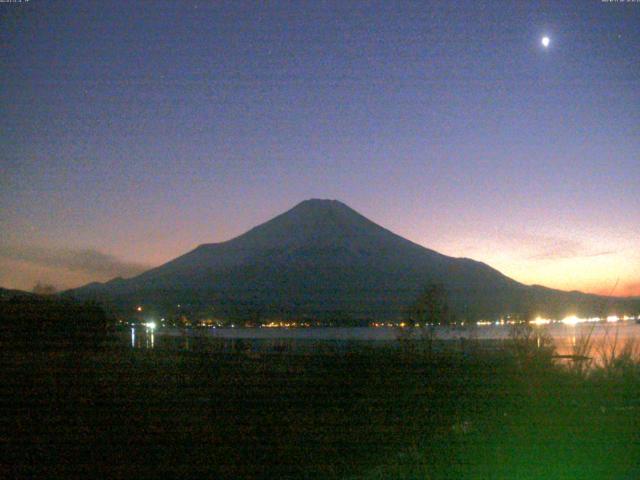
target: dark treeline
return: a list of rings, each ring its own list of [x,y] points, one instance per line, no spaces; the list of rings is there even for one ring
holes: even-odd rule
[[[113,320],[108,316],[103,307],[94,302],[79,302],[50,295],[42,295],[23,292],[4,292],[0,299],[0,342],[11,348],[26,348],[35,350],[55,348],[74,349],[97,348],[106,340],[113,327]]]

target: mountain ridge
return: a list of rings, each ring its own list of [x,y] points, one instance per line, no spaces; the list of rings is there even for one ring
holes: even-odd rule
[[[195,310],[213,310],[220,316],[247,315],[278,315],[344,318],[399,318],[429,284],[443,284],[448,292],[452,311],[459,317],[475,319],[535,310],[549,315],[560,314],[562,309],[589,312],[605,301],[605,297],[527,286],[514,280],[486,264],[466,257],[449,257],[410,241],[377,224],[338,200],[309,199],[230,240],[217,243],[203,243],[183,255],[130,279],[115,279],[101,285],[88,285],[65,294],[105,300],[128,307],[136,303],[159,303],[168,308],[174,304],[194,305]]]

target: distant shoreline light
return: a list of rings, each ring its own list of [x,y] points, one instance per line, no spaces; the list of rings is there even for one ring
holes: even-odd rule
[[[610,315],[606,317],[596,317],[582,318],[575,315],[569,315],[561,319],[544,318],[539,316],[528,322],[530,325],[541,326],[553,324],[561,324],[571,326],[584,323],[616,323],[622,321],[629,321],[640,320],[640,316],[632,316],[626,315],[622,316],[614,315]],[[492,321],[482,320],[475,323],[479,326],[504,325],[513,325],[519,323],[526,323],[513,320],[504,320]]]

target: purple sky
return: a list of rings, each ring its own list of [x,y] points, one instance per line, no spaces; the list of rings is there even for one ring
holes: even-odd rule
[[[271,2],[266,6],[250,2],[31,2],[0,4],[0,146],[0,284],[30,290],[38,280],[64,288],[119,275],[129,276],[179,255],[202,243],[229,239],[310,197],[337,198],[392,231],[442,253],[482,260],[519,281],[570,289],[640,296],[640,3],[610,3],[593,0],[553,2]],[[552,41],[546,50],[540,43],[544,34]]]

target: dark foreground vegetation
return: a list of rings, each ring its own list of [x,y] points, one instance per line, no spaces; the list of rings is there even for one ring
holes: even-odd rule
[[[4,478],[19,476],[122,478],[157,478],[179,475],[206,478],[279,478],[568,479],[640,479],[640,371],[633,365],[579,374],[554,365],[548,354],[532,354],[520,345],[514,351],[424,354],[407,347],[400,350],[358,348],[340,352],[325,348],[310,356],[287,353],[259,354],[248,352],[226,353],[210,348],[188,351],[175,349],[135,350],[114,346],[97,351],[3,349],[0,382],[2,387],[0,456]]]

